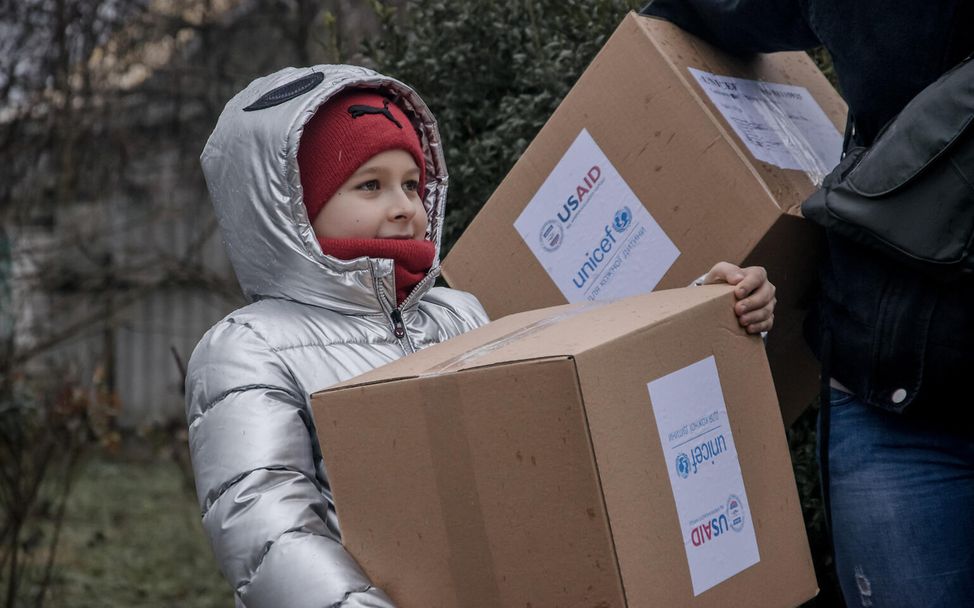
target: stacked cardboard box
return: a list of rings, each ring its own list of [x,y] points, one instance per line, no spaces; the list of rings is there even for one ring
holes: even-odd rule
[[[402,607],[709,606],[781,607],[798,605],[818,592],[781,419],[763,344],[739,328],[732,310],[733,295],[726,285],[664,291],[605,303],[575,304],[513,315],[395,362],[312,397],[319,439],[337,504],[344,544],[378,586]]]
[[[799,216],[799,205],[838,160],[846,105],[804,53],[783,53],[744,59],[732,57],[665,22],[629,14],[452,249],[442,268],[452,286],[475,293],[492,317],[564,303],[614,298],[687,285],[719,261],[765,266],[779,290],[775,329],[769,336],[768,351],[785,420],[789,424],[812,401],[817,389],[817,365],[802,338],[801,324],[813,296],[819,233]]]

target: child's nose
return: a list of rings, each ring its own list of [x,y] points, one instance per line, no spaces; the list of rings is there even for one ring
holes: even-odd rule
[[[410,199],[406,191],[400,190],[395,196],[395,200],[390,208],[390,214],[393,220],[410,220],[415,215],[416,211],[415,206]]]

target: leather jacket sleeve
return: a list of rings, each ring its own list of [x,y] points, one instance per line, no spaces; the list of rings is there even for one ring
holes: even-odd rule
[[[732,53],[744,54],[811,49],[821,44],[807,24],[803,0],[652,0],[640,10],[640,14],[662,18]]]
[[[287,606],[291,608],[328,606],[386,608],[394,605],[381,590],[375,588],[341,544],[330,488],[315,463],[316,444],[312,419],[307,408],[307,399],[284,362],[257,331],[230,318],[213,327],[193,353],[187,377],[187,409],[191,454],[205,530],[222,572],[234,589],[239,607],[256,608]]]

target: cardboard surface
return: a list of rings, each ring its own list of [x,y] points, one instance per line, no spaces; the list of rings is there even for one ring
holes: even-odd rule
[[[341,452],[341,461],[327,460],[336,495],[340,497],[339,515],[347,547],[381,587],[404,606],[461,606],[566,605],[583,600],[586,605],[622,605],[612,548],[572,362],[565,357],[486,368],[475,374],[437,375],[418,381],[395,381],[351,390],[340,397],[355,416],[348,418],[348,409],[331,418],[329,452]],[[495,392],[496,384],[510,381],[512,374],[525,380],[499,401]]]
[[[658,292],[594,306],[565,306],[513,315],[312,396],[312,405],[320,442],[334,492],[345,545],[378,586],[402,606],[796,606],[817,592],[786,441],[762,343],[738,328],[730,306],[733,295],[725,285]],[[680,400],[655,403],[647,386],[701,361],[709,362],[722,410],[709,415],[713,428],[700,425],[701,441],[719,431],[721,448],[699,462],[701,474],[738,469],[734,505],[720,492],[714,505],[684,500],[695,478],[672,477],[673,454],[701,454],[680,437],[675,449],[663,448],[668,429],[657,428],[657,420],[686,415]],[[759,559],[738,556],[731,543],[747,543],[749,533]],[[707,413],[711,405],[692,400]]]
[[[754,144],[739,137],[741,122],[730,123],[723,108],[716,106],[692,70],[797,88],[839,135],[845,116],[845,103],[804,53],[782,53],[741,60],[725,54],[665,22],[629,14],[615,32],[444,260],[443,273],[452,286],[475,293],[492,318],[568,302],[686,286],[721,259],[742,265],[764,264],[777,288],[776,327],[769,342],[769,352],[784,416],[789,425],[816,395],[818,366],[802,339],[800,327],[815,287],[815,258],[821,245],[818,231],[799,217],[799,205],[814,189],[813,174],[758,160],[751,151]],[[541,263],[550,264],[573,268],[561,275]],[[569,244],[572,232],[590,235]],[[583,286],[572,296],[572,279]],[[548,204],[551,222],[543,222]]]

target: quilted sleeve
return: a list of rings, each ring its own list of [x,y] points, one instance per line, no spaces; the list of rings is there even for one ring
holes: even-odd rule
[[[250,608],[279,607],[392,607],[389,597],[375,588],[341,544],[330,489],[315,473],[313,426],[304,395],[288,368],[253,327],[235,322],[230,318],[211,328],[197,347],[188,366],[186,393],[191,454],[204,528],[222,572],[235,591],[238,606]]]

